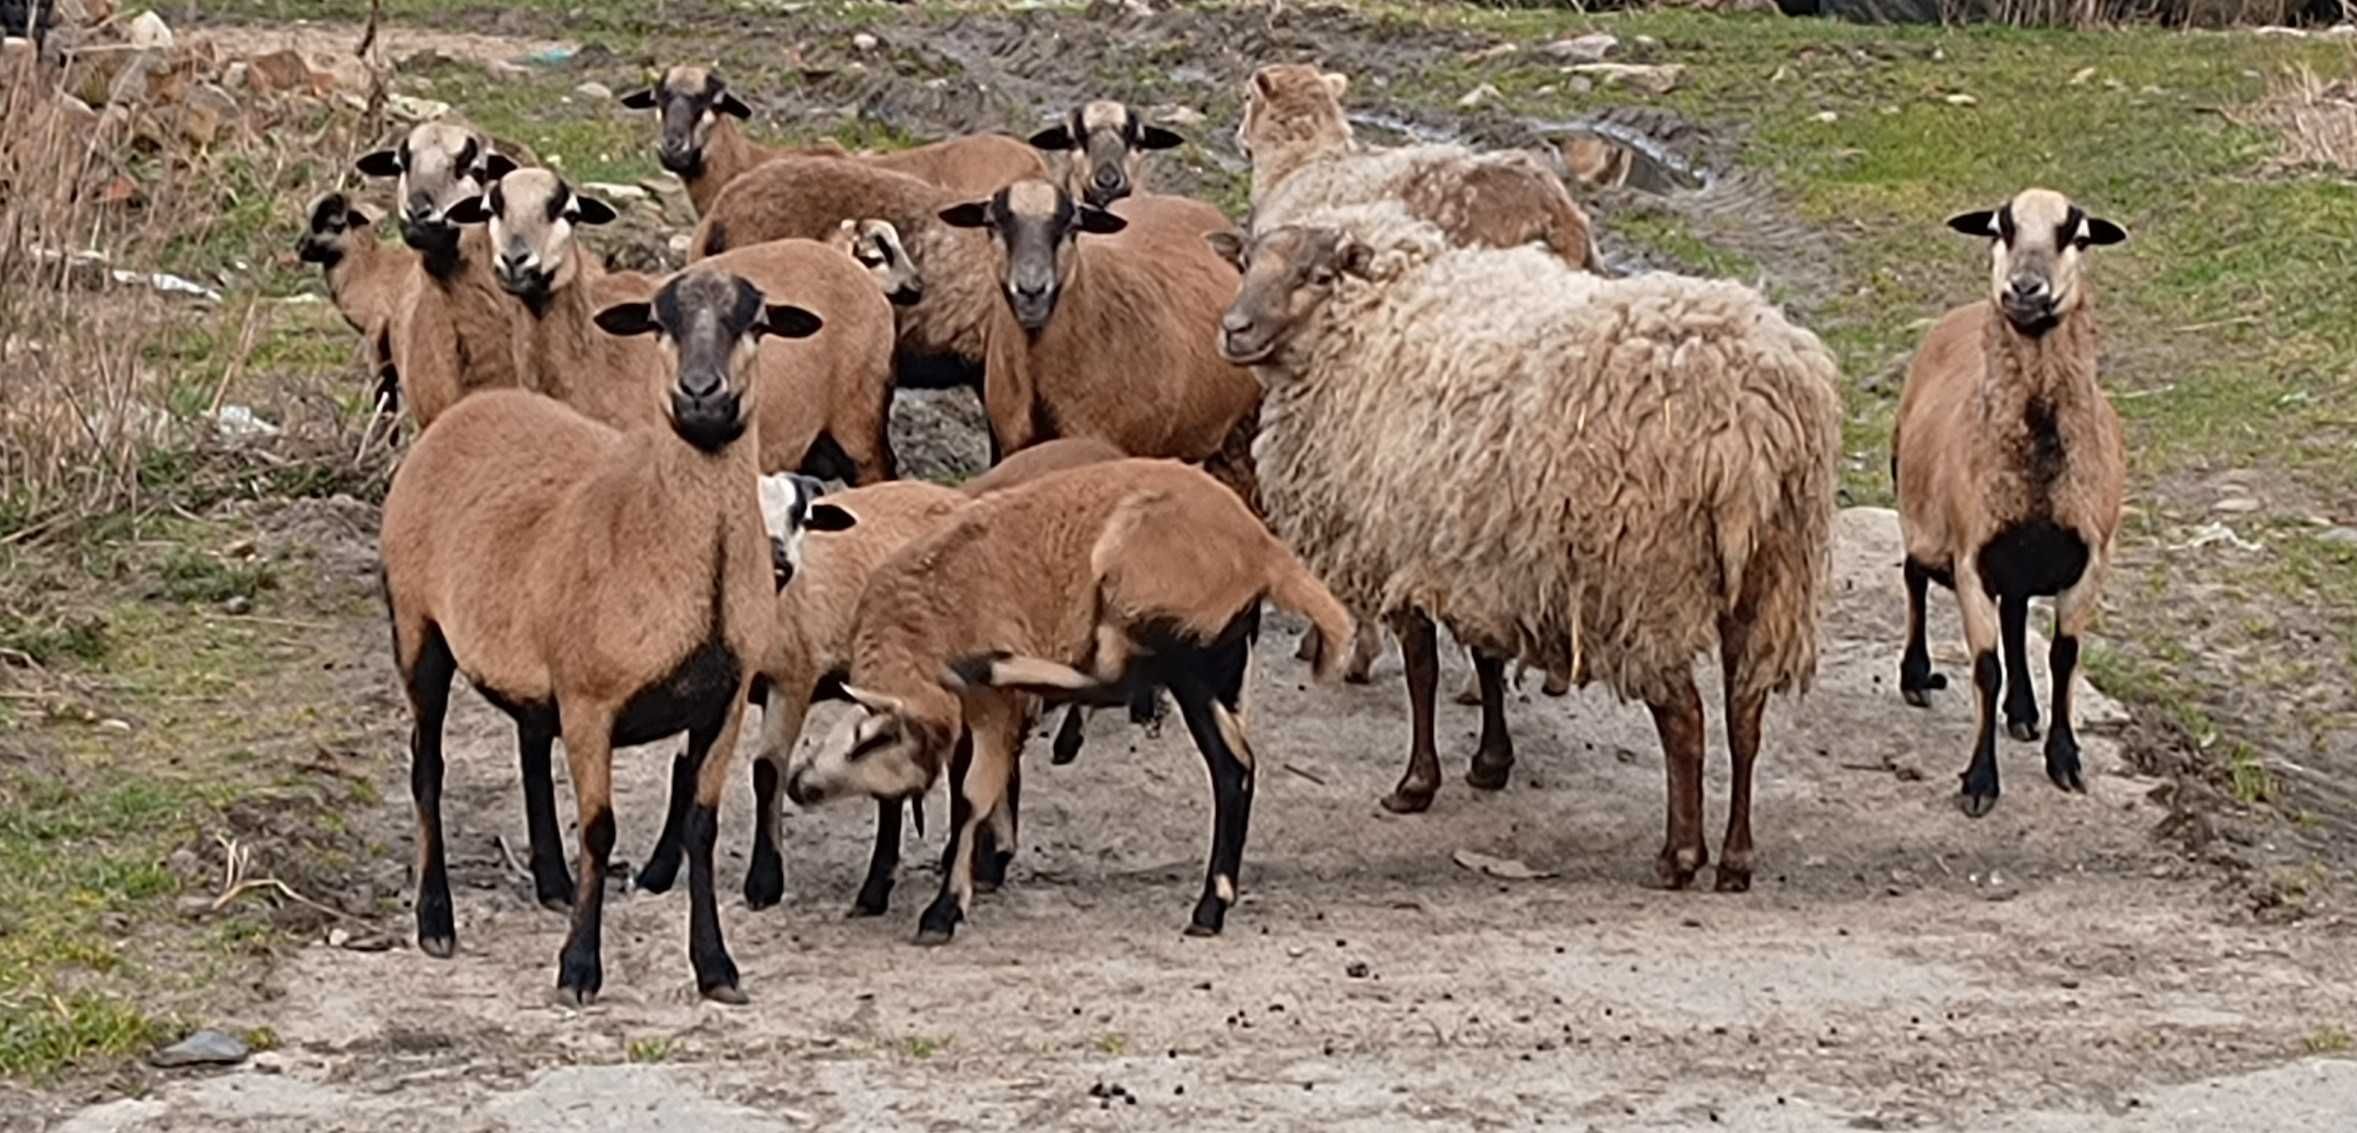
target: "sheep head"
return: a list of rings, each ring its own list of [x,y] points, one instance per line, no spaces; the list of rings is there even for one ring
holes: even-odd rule
[[[312,203],[305,232],[298,242],[297,254],[300,261],[332,268],[347,255],[358,241],[373,240],[374,218],[339,192],[330,192],[319,197]]]
[[[839,723],[824,743],[799,747],[790,759],[786,775],[786,793],[797,805],[806,807],[846,798],[902,799],[923,796],[949,761],[953,740],[964,745],[961,708],[955,696],[942,687],[921,689],[906,698],[845,684],[842,689],[858,708]]]
[[[2019,333],[2033,337],[2045,334],[2084,304],[2086,290],[2080,281],[2083,253],[2090,247],[2116,244],[2126,239],[2126,232],[2114,223],[2090,215],[2061,193],[2031,187],[1995,210],[1966,212],[1950,217],[1946,223],[1955,231],[1991,239],[1990,301]]]
[[[1313,226],[1281,226],[1252,238],[1248,244],[1234,232],[1211,233],[1206,238],[1213,248],[1242,271],[1238,294],[1221,317],[1219,351],[1224,360],[1239,365],[1273,362],[1288,348],[1302,345],[1304,334],[1344,273],[1364,276],[1375,258],[1372,247],[1341,228]]]
[[[987,229],[998,259],[1003,292],[1015,317],[1025,330],[1036,333],[1045,327],[1077,264],[1076,241],[1080,234],[1111,234],[1121,231],[1128,223],[1114,214],[1073,200],[1064,190],[1044,180],[1026,179],[1003,187],[986,200],[960,204],[941,211],[940,219],[954,227]]]
[[[570,285],[580,274],[572,232],[577,225],[604,225],[618,216],[605,202],[577,194],[557,174],[545,168],[520,169],[494,182],[486,193],[451,206],[446,215],[457,224],[488,223],[495,277],[503,288],[539,309],[556,290]]]
[[[448,209],[480,192],[517,167],[513,160],[492,151],[482,138],[461,127],[443,123],[424,123],[413,128],[394,148],[367,153],[356,162],[357,170],[367,176],[397,178],[396,199],[401,203],[401,226],[405,243],[422,253],[452,254],[456,247],[459,227],[447,217]]]
[[[821,480],[800,473],[784,472],[762,476],[759,482],[760,503],[764,524],[772,545],[772,562],[777,590],[783,591],[800,567],[803,536],[809,532],[839,532],[856,526],[856,517],[839,506],[819,500],[824,490]]]
[[[1066,188],[1087,204],[1102,209],[1131,194],[1141,178],[1144,156],[1149,151],[1176,148],[1185,140],[1175,132],[1147,122],[1124,103],[1114,100],[1093,100],[1072,111],[1064,122],[1030,136],[1029,143],[1040,150],[1067,155]]]
[[[816,333],[823,324],[817,315],[797,306],[767,303],[760,290],[737,275],[716,269],[693,267],[666,280],[650,300],[609,305],[594,316],[599,329],[618,336],[653,335],[669,354],[674,378],[667,405],[673,432],[700,450],[713,453],[740,438],[751,418],[756,387],[753,369],[761,337],[801,338]]]
[[[1244,109],[1236,133],[1237,150],[1254,161],[1294,151],[1349,148],[1354,138],[1340,101],[1348,85],[1347,77],[1305,64],[1267,64],[1254,71],[1245,85]]]
[[[678,64],[668,69],[660,81],[652,87],[623,94],[618,101],[626,108],[658,111],[660,126],[657,155],[662,168],[682,177],[693,177],[702,172],[705,146],[719,114],[742,119],[751,117],[751,109],[728,90],[723,79],[704,68]]]
[[[925,292],[922,274],[907,252],[894,225],[882,219],[844,219],[839,226],[835,246],[850,256],[869,272],[894,306],[911,306],[921,301]]]

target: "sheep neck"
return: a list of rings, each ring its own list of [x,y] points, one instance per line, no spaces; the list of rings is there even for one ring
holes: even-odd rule
[[[618,428],[629,428],[652,416],[658,402],[641,378],[645,368],[633,365],[638,342],[609,335],[594,324],[591,291],[596,269],[583,250],[575,247],[573,277],[558,284],[536,302],[520,300],[525,317],[513,320],[517,361],[523,386],[551,397],[592,418]]]
[[[2103,396],[2096,383],[2097,331],[2090,311],[2083,305],[2045,333],[2035,337],[2019,333],[1992,305],[1982,332],[1986,362],[1979,400],[1981,419],[1975,457],[2000,515],[2027,517],[2048,515],[2068,493],[2066,482],[2089,473],[2088,459],[2101,460],[2099,406]]]
[[[2091,310],[2083,304],[2042,335],[2032,337],[2019,331],[1991,304],[1983,327],[1983,344],[1987,363],[1981,401],[1985,418],[2017,420],[2024,407],[2040,403],[2062,417],[2101,397],[2096,381],[2098,332]]]
[[[715,113],[713,124],[707,136],[698,169],[692,176],[684,179],[688,194],[699,216],[707,214],[723,188],[739,175],[760,162],[754,146],[731,116]]]
[[[1349,153],[1355,144],[1347,138],[1338,141],[1312,138],[1273,145],[1254,159],[1250,198],[1254,205],[1264,200],[1297,172],[1318,161],[1331,159]]]
[[[339,249],[334,259],[325,266],[325,279],[332,299],[340,310],[349,311],[372,291],[390,284],[387,268],[392,253],[376,240],[373,235],[364,232],[348,249]]]

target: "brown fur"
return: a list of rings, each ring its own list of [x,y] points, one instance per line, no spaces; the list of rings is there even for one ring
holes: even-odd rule
[[[480,232],[471,231],[460,237],[457,261],[445,275],[423,270],[387,327],[391,358],[398,373],[403,395],[421,431],[464,396],[480,390],[513,387],[519,384],[509,312],[511,302],[491,276],[489,243]]]
[[[721,192],[741,174],[777,158],[835,158],[849,160],[880,170],[906,175],[958,194],[986,193],[1015,179],[1046,174],[1046,164],[1038,154],[1020,140],[1007,135],[985,134],[954,137],[901,150],[853,152],[828,139],[802,145],[766,146],[750,140],[731,118],[717,118],[708,137],[703,174],[686,182],[699,218],[708,215]]]

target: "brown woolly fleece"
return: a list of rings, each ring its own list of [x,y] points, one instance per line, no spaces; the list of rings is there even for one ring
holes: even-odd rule
[[[481,229],[470,229],[461,234],[456,263],[444,275],[424,270],[391,321],[388,335],[404,398],[421,431],[462,398],[479,390],[515,387],[521,383],[512,341],[511,317],[513,299],[500,289],[492,273],[490,245]]]

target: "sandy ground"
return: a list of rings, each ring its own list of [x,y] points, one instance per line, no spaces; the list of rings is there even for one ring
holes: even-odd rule
[[[2007,743],[2003,804],[1977,823],[1951,805],[1972,725],[1969,702],[1952,690],[1928,712],[1904,708],[1892,688],[1900,614],[1895,523],[1888,511],[1846,511],[1820,688],[1772,710],[1758,793],[1759,882],[1748,896],[1647,889],[1664,813],[1661,759],[1644,712],[1594,690],[1553,701],[1531,679],[1513,717],[1521,760],[1507,791],[1484,795],[1459,782],[1477,713],[1444,703],[1443,756],[1452,778],[1428,815],[1392,817],[1377,806],[1405,752],[1405,704],[1394,654],[1371,686],[1308,690],[1287,623],[1263,643],[1252,714],[1263,765],[1242,903],[1219,939],[1181,938],[1199,882],[1209,815],[1200,762],[1177,725],[1151,739],[1104,713],[1076,764],[1052,767],[1033,742],[1022,845],[1011,878],[941,950],[907,943],[938,874],[912,859],[885,919],[846,919],[871,820],[864,806],[789,816],[788,901],[758,914],[739,901],[750,790],[732,799],[724,841],[724,924],[754,1004],[733,1010],[696,1001],[684,953],[685,893],[621,895],[609,905],[605,996],[584,1013],[550,1004],[563,918],[538,908],[494,841],[524,842],[508,728],[470,692],[457,701],[447,805],[461,950],[445,963],[415,952],[404,913],[390,952],[308,947],[281,965],[265,1019],[284,1045],[231,1072],[170,1080],[151,1096],[88,1108],[54,1126],[62,1133],[336,1129],[465,1131],[1044,1128],[1679,1128],[2271,1129],[2331,1127],[2357,1110],[2357,1062],[2318,1056],[2357,1014],[2357,952],[2330,926],[2252,924],[2213,889],[2216,873],[2170,854],[2151,834],[2166,812],[2120,762],[2116,706],[2081,691],[2091,795],[2067,797],[2046,784],[2035,745]],[[648,849],[672,744],[629,752],[619,766],[622,858]],[[1459,849],[1512,858],[1554,877],[1505,882],[1456,865]],[[407,824],[405,779],[387,778],[384,819]],[[1724,813],[1723,761],[1711,777],[1712,814]],[[1958,639],[1944,600],[1934,640]],[[1961,649],[1934,651],[1954,679]]]

